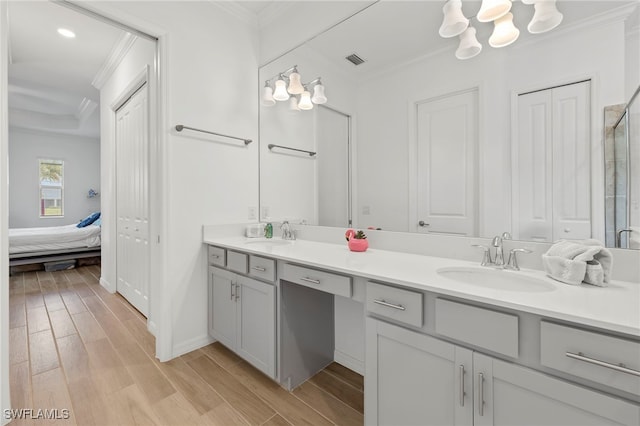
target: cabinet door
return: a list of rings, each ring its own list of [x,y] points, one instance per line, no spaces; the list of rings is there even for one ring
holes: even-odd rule
[[[471,362],[472,352],[424,335],[367,317],[366,324],[367,341],[365,395],[365,424],[375,425],[470,425],[472,418]]]
[[[583,426],[612,424],[635,425],[640,424],[640,406],[552,377],[542,373],[494,359],[474,352],[473,358],[476,395],[479,391],[479,375],[483,373],[484,385],[482,392],[484,397],[484,412],[480,415],[478,403],[481,397],[476,396],[476,407],[474,415],[475,424],[480,426],[487,425],[579,425]]]
[[[275,377],[275,305],[274,286],[245,277],[238,277],[238,282],[242,285],[238,286],[237,321],[238,331],[236,343],[236,352],[243,358],[270,377]]]
[[[235,351],[236,337],[236,279],[236,275],[225,270],[220,269],[213,267],[209,267],[209,334],[216,339],[229,348]]]

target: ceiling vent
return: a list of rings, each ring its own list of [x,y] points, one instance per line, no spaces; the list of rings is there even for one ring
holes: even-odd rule
[[[346,59],[353,64],[357,66],[365,62],[365,60],[364,60],[357,55],[358,54],[353,53],[345,58]]]

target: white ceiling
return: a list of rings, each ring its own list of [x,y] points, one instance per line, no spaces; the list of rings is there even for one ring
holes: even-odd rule
[[[75,135],[99,137],[99,90],[92,86],[92,82],[111,54],[112,50],[126,33],[122,30],[49,1],[13,1],[8,3],[9,17],[9,118],[10,126]],[[59,35],[56,30],[61,27],[72,29],[76,34],[76,38],[68,39]]]

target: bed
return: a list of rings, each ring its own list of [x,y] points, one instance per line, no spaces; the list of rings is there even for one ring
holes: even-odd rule
[[[62,226],[30,228],[19,228],[9,229],[9,248],[10,266],[49,262],[57,260],[75,259],[85,257],[100,256],[101,236],[101,226],[92,224],[80,228],[75,224]]]

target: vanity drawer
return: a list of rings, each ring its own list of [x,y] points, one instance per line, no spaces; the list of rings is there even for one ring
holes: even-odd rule
[[[556,324],[541,320],[541,364],[554,369],[640,396],[640,342],[628,340],[599,333]]]
[[[248,258],[247,254],[237,252],[229,250],[227,253],[227,268],[233,271],[245,274],[247,273]]]
[[[272,282],[276,281],[275,280],[276,274],[276,269],[275,260],[258,256],[252,255],[249,258],[249,275],[254,277]]]
[[[395,320],[416,327],[422,327],[423,323],[423,297],[422,293],[398,288],[387,285],[369,282],[367,286],[366,299],[366,308],[368,312]]]
[[[511,357],[517,358],[519,354],[519,335],[518,330],[519,320],[517,315],[509,314],[437,298],[435,305],[435,331],[439,334]]]
[[[208,246],[208,258],[209,264],[225,267],[226,265],[226,250],[222,248],[213,246]]]
[[[291,282],[333,294],[350,298],[352,294],[352,287],[351,278],[349,277],[290,264],[284,264],[281,278]]]

